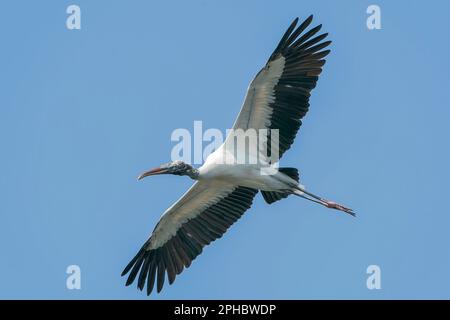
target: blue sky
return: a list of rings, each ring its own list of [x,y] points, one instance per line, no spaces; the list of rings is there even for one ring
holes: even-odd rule
[[[447,40],[449,3],[441,1],[209,1],[76,1],[10,1],[3,3],[0,24],[1,51],[0,94],[0,215],[0,298],[117,299],[143,299],[147,297],[133,287],[125,287],[120,272],[144,242],[163,211],[192,184],[188,178],[165,176],[137,182],[135,177],[145,169],[170,160],[172,130],[179,128],[192,129],[194,120],[202,120],[205,128],[229,129],[240,108],[248,83],[267,59],[292,19],[298,15],[302,20],[312,13],[333,41],[332,50],[311,100],[311,107],[293,147],[282,160],[282,165],[299,167],[303,184],[316,193],[349,205],[359,213],[357,220],[294,197],[269,206],[258,195],[253,207],[221,239],[211,244],[179,278],[152,299],[241,298],[293,299],[327,298],[450,298],[450,212],[448,203],[450,92],[448,84],[450,45]],[[82,8],[82,30],[68,30],[65,25],[67,6],[74,3]],[[382,29],[369,31],[366,26],[366,7],[374,3],[381,7]],[[381,267],[381,290],[366,289],[366,268],[373,263]],[[81,267],[81,290],[66,289],[66,267],[73,264]]]

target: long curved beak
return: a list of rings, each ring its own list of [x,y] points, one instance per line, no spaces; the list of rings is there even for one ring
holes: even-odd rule
[[[167,173],[168,170],[167,169],[163,169],[158,167],[145,172],[138,176],[137,180],[142,180],[144,178],[149,176],[163,174]]]

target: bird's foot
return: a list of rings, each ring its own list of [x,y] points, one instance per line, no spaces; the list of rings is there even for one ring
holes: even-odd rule
[[[329,208],[335,209],[338,210],[343,211],[353,216],[357,215],[353,212],[353,210],[337,203],[332,201],[327,200],[323,200],[324,204]]]

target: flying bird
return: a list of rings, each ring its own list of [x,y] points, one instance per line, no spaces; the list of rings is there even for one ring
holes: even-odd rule
[[[139,176],[139,180],[149,176],[168,174],[191,177],[196,183],[175,203],[165,211],[148,239],[122,272],[122,276],[129,274],[125,285],[130,285],[138,277],[137,286],[141,291],[146,286],[148,296],[152,291],[155,285],[158,293],[162,290],[166,277],[171,285],[177,276],[201,253],[204,247],[222,236],[232,224],[238,220],[251,206],[255,196],[260,190],[265,201],[270,204],[292,195],[299,196],[327,207],[354,215],[352,209],[315,195],[305,189],[299,182],[299,171],[295,168],[277,168],[268,156],[277,153],[279,158],[290,148],[308,110],[310,93],[316,84],[330,50],[324,50],[332,41],[324,41],[328,33],[318,35],[321,25],[308,29],[313,19],[312,15],[297,27],[298,17],[294,20],[285,33],[264,67],[260,70],[250,84],[241,110],[232,129],[278,130],[278,144],[274,145],[269,141],[255,152],[228,143],[233,137],[229,134],[222,145],[209,156],[201,167],[196,168],[180,160],[167,163],[146,172]],[[243,162],[223,161],[225,156],[234,160],[243,153],[248,159],[259,158],[257,162]],[[262,173],[263,167],[276,168],[274,172],[267,174]]]

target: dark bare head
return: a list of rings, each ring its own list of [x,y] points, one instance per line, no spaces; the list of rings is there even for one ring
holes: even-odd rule
[[[158,167],[152,169],[145,172],[138,177],[138,181],[148,176],[165,174],[169,174],[182,176],[185,175],[190,177],[193,179],[197,179],[199,173],[197,169],[186,163],[180,160],[176,160],[168,163],[163,164]]]

